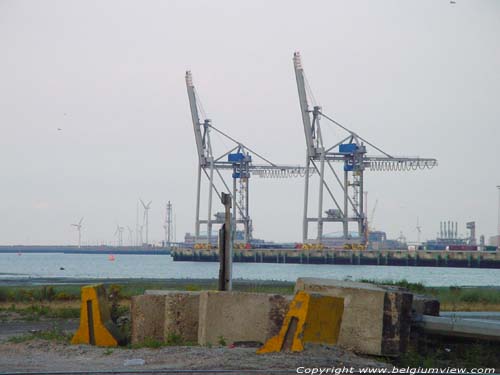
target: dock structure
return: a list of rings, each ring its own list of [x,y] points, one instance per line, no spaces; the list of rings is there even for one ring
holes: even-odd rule
[[[477,268],[491,268],[500,269],[500,252],[470,251],[418,251],[396,250],[336,250],[330,249],[312,250],[290,249],[235,249],[233,253],[233,262],[260,263],[320,264],[356,265],[405,266],[448,267]],[[219,258],[217,249],[200,249],[178,248],[171,252],[174,261],[218,262]]]

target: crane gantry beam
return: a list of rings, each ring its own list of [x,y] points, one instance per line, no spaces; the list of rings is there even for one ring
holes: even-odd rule
[[[306,87],[306,79],[300,53],[295,51],[293,59],[302,120],[304,129],[307,153],[305,169],[304,205],[303,218],[303,243],[308,242],[308,230],[310,222],[317,222],[317,232],[316,241],[320,244],[323,240],[323,222],[340,222],[343,226],[343,239],[349,239],[349,223],[355,221],[358,225],[358,234],[366,244],[366,215],[363,209],[364,171],[368,169],[374,171],[404,171],[431,168],[437,165],[437,160],[433,158],[394,157],[368,141],[362,137],[325,114],[320,106],[309,107],[309,102]],[[309,217],[309,171],[312,166],[319,176],[317,216]],[[332,145],[325,145],[321,130],[320,119],[323,119],[346,132],[346,136]],[[335,181],[340,187],[343,197],[343,208],[338,202],[325,178],[325,171],[327,167],[335,177]],[[325,188],[331,197],[336,208],[325,211],[326,218],[323,214],[323,193]],[[343,162],[343,183],[339,176],[342,172],[338,173],[333,166],[333,162]],[[373,148],[379,155],[367,155],[367,145]]]

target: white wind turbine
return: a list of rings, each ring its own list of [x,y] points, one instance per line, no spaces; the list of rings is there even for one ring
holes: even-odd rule
[[[140,201],[144,208],[143,224],[145,227],[145,232],[146,230],[145,237],[145,243],[147,246],[148,242],[148,212],[151,207],[152,200],[145,204],[141,198]]]
[[[70,225],[76,227],[76,228],[78,232],[78,248],[82,247],[81,246],[81,233],[82,223],[84,219],[83,216],[78,223],[79,224],[72,224]]]
[[[124,227],[117,225],[117,227],[114,235],[118,237],[118,246],[123,246],[123,235]]]
[[[134,246],[133,237],[133,231],[128,225],[127,227],[129,234],[129,240],[130,246]]]

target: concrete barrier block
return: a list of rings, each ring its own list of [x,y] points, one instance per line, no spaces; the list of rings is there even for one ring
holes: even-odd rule
[[[199,306],[200,292],[176,291],[151,291],[149,290],[144,293],[148,295],[164,296],[165,309],[164,324],[164,340],[167,341],[175,337],[186,343],[197,343],[198,337]]]
[[[271,294],[234,292],[215,292],[207,291],[200,294],[199,314],[198,341],[199,345],[217,345],[223,341],[228,344],[239,342],[256,342],[262,344],[271,337],[279,333],[292,297],[285,297]]]
[[[200,292],[147,290],[144,295],[136,296],[132,297],[131,313],[132,319],[132,344],[140,344],[149,339],[164,342],[170,341],[196,343],[198,334],[199,298]]]
[[[286,315],[280,331],[278,334],[270,338],[257,352],[260,354],[284,351],[303,351],[305,343],[326,344],[333,345],[337,343],[339,335],[344,307],[344,303],[343,298],[334,297],[309,293],[300,291],[295,296]]]
[[[142,344],[148,340],[153,340],[162,342],[165,341],[164,333],[165,321],[165,297],[161,295],[138,295],[131,298],[131,340],[132,344]]]
[[[296,283],[295,292],[304,291],[344,298],[344,311],[338,343],[339,346],[362,353],[374,355],[385,355],[390,356],[397,355],[407,349],[410,333],[412,294],[399,290],[401,289],[369,284],[329,279],[309,278],[299,278]]]

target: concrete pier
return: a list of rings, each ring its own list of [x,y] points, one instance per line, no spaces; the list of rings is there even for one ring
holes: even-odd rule
[[[233,255],[233,262],[266,263],[318,264],[368,265],[447,267],[482,268],[500,268],[500,252],[468,251],[418,251],[396,250],[336,250],[330,249],[314,250],[292,249],[235,249]],[[180,248],[172,251],[171,255],[175,261],[187,261],[218,262],[218,249],[194,249]]]

